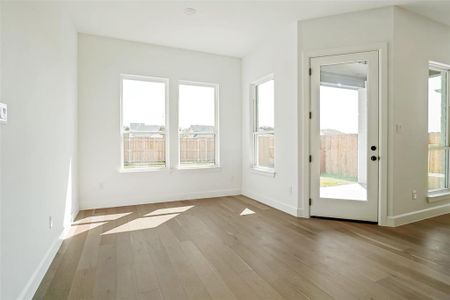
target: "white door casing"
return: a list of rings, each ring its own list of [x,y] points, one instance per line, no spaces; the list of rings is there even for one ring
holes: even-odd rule
[[[316,57],[310,59],[311,74],[310,78],[311,108],[310,131],[310,152],[311,156],[310,171],[310,196],[311,200],[310,215],[328,217],[369,221],[377,222],[378,218],[379,146],[378,128],[379,86],[379,55],[377,50],[357,53]],[[353,140],[353,146],[349,148],[351,151],[338,150],[336,145],[341,145],[341,140]],[[350,169],[352,177],[349,179],[340,173],[346,173],[339,169]],[[328,138],[324,145],[321,153],[321,139]],[[322,188],[320,182],[321,173],[324,180]],[[328,168],[330,160],[336,166]],[[321,110],[324,118],[321,123]],[[331,168],[333,174],[327,174]],[[327,167],[321,166],[328,162]]]

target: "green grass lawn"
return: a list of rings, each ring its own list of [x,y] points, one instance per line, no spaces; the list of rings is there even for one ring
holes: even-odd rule
[[[353,177],[349,177],[341,176],[333,174],[322,174],[320,178],[320,186],[323,187],[329,187],[343,185],[347,184],[354,183],[358,180],[357,179]]]

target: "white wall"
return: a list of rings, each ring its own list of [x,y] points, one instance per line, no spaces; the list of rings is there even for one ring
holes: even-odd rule
[[[2,195],[1,226],[1,258],[2,262],[1,277],[3,284],[1,299],[30,298],[39,283],[59,244],[59,237],[64,227],[64,222],[70,221],[70,213],[72,209],[76,210],[76,192],[69,188],[75,184],[69,179],[74,178],[76,162],[75,158],[76,88],[76,32],[59,6],[54,4],[9,2],[2,2],[3,13],[1,18],[2,36],[2,74],[1,81],[2,87],[0,99],[8,104],[9,112],[9,120],[7,125],[2,127],[1,161]],[[49,216],[53,216],[53,228],[49,229]]]
[[[240,59],[113,39],[79,34],[79,92],[79,135],[79,187],[80,203],[82,208],[110,207],[173,200],[239,194],[241,187],[241,138]],[[220,85],[219,125],[220,131],[220,154],[221,168],[217,169],[160,171],[139,173],[120,173],[120,119],[120,82],[119,77],[121,73],[169,78],[170,82],[170,126],[171,146],[176,145],[177,111],[177,80],[184,80],[216,83]],[[171,151],[172,162],[177,157],[176,151]]]
[[[298,139],[297,128],[297,31],[296,24],[292,23],[279,31],[276,37],[268,38],[267,42],[245,57],[242,62],[242,84],[243,118],[242,130],[243,134],[242,161],[242,193],[252,198],[284,211],[293,215],[302,215],[302,211],[298,212],[298,181],[297,170],[298,158],[297,143]],[[252,155],[251,138],[250,87],[251,83],[269,74],[274,74],[275,97],[275,176],[269,176],[251,170],[251,159]]]
[[[388,113],[386,117],[388,129],[388,164],[387,205],[387,225],[397,225],[450,211],[448,204],[450,201],[443,201],[432,204],[427,202],[427,102],[428,62],[431,60],[450,64],[450,31],[448,27],[396,7],[391,7],[298,22],[299,57],[314,50],[334,49],[363,46],[375,43],[388,43]],[[306,127],[308,101],[301,92],[300,121],[300,140]],[[300,167],[300,191],[307,191],[308,173],[305,167]],[[304,158],[308,150],[308,144],[304,143],[300,150],[300,157]],[[303,79],[308,74],[301,74],[304,68],[302,58],[299,62],[299,77]],[[300,202],[307,203],[307,192],[300,197]],[[417,200],[412,199],[412,190],[417,190]],[[394,128],[401,124],[401,129],[398,133]],[[305,160],[301,159],[300,166]]]
[[[392,176],[393,182],[391,215],[399,215],[443,205],[450,203],[450,201],[440,201],[432,204],[428,203],[426,198],[427,194],[428,134],[428,61],[434,61],[450,65],[450,27],[435,22],[397,7],[394,11],[393,82],[393,98],[392,126],[401,125],[401,132],[395,132],[393,141],[393,157]],[[417,200],[412,200],[412,190],[417,190]]]
[[[301,79],[299,86],[301,90],[299,99],[300,103],[299,112],[300,120],[299,124],[300,142],[301,144],[299,154],[301,158],[300,165],[300,181],[299,183],[301,194],[299,202],[302,207],[308,207],[309,176],[307,156],[309,153],[308,124],[309,98],[305,97],[304,90],[308,88],[309,75],[304,73],[305,64],[304,59],[307,55],[316,51],[335,49],[343,49],[355,47],[363,47],[377,43],[387,43],[388,51],[388,61],[390,61],[392,56],[390,51],[393,41],[393,7],[377,9],[302,21],[298,22],[299,62],[299,76]],[[392,67],[390,63],[388,70],[388,74],[383,74],[391,79]],[[392,94],[392,85],[388,84],[389,94]],[[388,153],[389,149],[382,149],[382,151]],[[391,157],[389,157],[388,165],[391,163]]]

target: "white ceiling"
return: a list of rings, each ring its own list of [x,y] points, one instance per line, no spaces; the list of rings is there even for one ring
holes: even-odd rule
[[[439,1],[415,1],[402,6],[409,10],[417,13],[444,24],[450,26],[450,0],[443,0]]]
[[[401,0],[355,1],[337,0],[332,1],[311,0],[307,1],[194,1],[95,1],[63,2],[69,6],[75,23],[80,32],[100,35],[129,40],[194,50],[231,56],[242,57],[258,46],[268,35],[272,35],[279,28],[295,21],[391,5],[400,5],[412,10],[450,25],[450,1],[427,1]],[[184,9],[189,7],[195,8],[197,13],[189,16],[184,13]]]

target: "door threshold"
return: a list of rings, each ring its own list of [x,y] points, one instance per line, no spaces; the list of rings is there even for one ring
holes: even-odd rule
[[[315,216],[311,216],[311,218],[321,219],[326,220],[336,221],[347,222],[358,223],[371,224],[378,225],[378,222],[361,220],[356,220],[340,218],[331,217]]]

